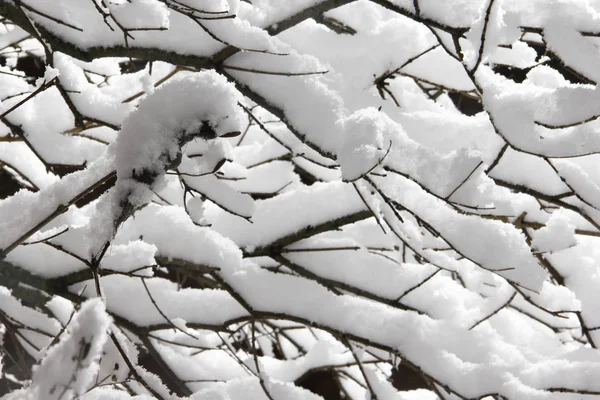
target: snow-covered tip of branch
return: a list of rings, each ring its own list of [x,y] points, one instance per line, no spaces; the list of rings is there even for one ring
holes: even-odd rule
[[[227,133],[240,130],[245,117],[242,111],[237,104],[242,98],[238,91],[222,76],[213,71],[204,71],[164,85],[141,102],[138,109],[125,120],[117,141],[116,169],[119,181],[132,178],[141,183],[181,161],[181,145],[196,138],[212,139]]]
[[[182,146],[195,139],[209,140],[241,129],[245,116],[238,104],[242,98],[241,94],[222,76],[213,71],[203,71],[165,85],[141,101],[139,107],[127,117],[116,142],[116,156],[117,184],[112,192],[97,209],[102,210],[107,204],[110,211],[101,211],[97,217],[102,246],[110,240],[117,226],[130,216],[136,208],[149,202],[152,196],[151,186],[169,169],[178,166],[182,158]],[[94,254],[100,249],[96,247]]]
[[[99,299],[91,299],[82,304],[81,308],[76,314],[70,326],[57,344],[49,349],[39,365],[34,369],[32,385],[26,389],[16,392],[6,400],[44,399],[49,400],[69,400],[84,393],[91,387],[92,381],[98,368],[98,363],[108,336],[107,331],[112,320],[106,312],[104,303]]]

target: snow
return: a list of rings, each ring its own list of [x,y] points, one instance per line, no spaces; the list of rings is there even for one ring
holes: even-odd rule
[[[533,235],[532,246],[536,251],[540,252],[559,251],[577,244],[577,241],[575,237],[575,227],[570,222],[567,216],[559,212],[554,212],[545,226]]]
[[[519,28],[519,21],[518,16],[514,15],[502,8],[504,1],[497,2],[482,2],[483,7],[479,11],[479,16],[473,23],[469,32],[465,35],[466,39],[463,44],[464,64],[469,70],[475,70],[478,66],[478,62],[486,61],[489,57],[498,47],[499,44],[512,43],[519,39],[521,32]]]
[[[190,356],[193,352],[177,350],[167,345],[162,344],[158,341],[152,340],[152,344],[162,357],[179,376],[186,380],[192,381],[189,383],[199,389],[208,386],[203,381],[221,380],[226,381],[245,377],[247,374],[245,369],[232,357],[224,351],[220,350],[207,350],[193,356]],[[194,381],[201,381],[194,385]]]
[[[136,47],[147,48],[163,43],[164,50],[174,49],[178,54],[207,56],[217,52],[225,46],[221,43],[213,39],[191,19],[184,15],[171,9],[167,10],[164,3],[154,0],[137,0],[133,2],[117,2],[109,7],[108,17],[106,23],[102,13],[95,7],[93,2],[81,2],[77,0],[69,0],[62,3],[60,9],[41,1],[36,3],[36,9],[52,17],[53,19],[46,18],[38,14],[27,11],[28,16],[36,23],[51,31],[54,35],[67,40],[75,40],[75,45],[81,49],[91,49],[97,47],[106,47],[125,46],[124,34],[116,21],[125,29],[131,29],[129,42]],[[272,39],[263,31],[238,18],[220,20],[216,23],[205,20],[201,22],[218,37],[227,42],[231,42],[240,47],[252,49],[282,51],[281,45]],[[83,19],[77,23],[71,21],[72,17],[77,15]],[[198,40],[186,40],[189,34],[196,36]],[[59,24],[54,19],[65,21],[71,25]]]
[[[253,8],[244,7],[244,2],[240,2],[240,13],[242,18],[250,21],[253,25],[265,28],[271,25],[276,25],[279,21],[283,21],[298,12],[319,2],[318,0],[296,0],[285,5],[279,2],[272,0],[261,0],[253,4]]]
[[[404,292],[420,282],[437,269],[430,266],[423,266],[407,263],[401,264],[385,258],[379,260],[379,256],[358,245],[359,243],[352,241],[324,237],[320,236],[298,242],[288,247],[288,251],[284,252],[284,257],[322,277],[346,283],[350,285],[392,300],[397,298]],[[321,248],[357,248],[350,250],[341,250],[322,252],[314,252],[310,250]]]
[[[285,312],[307,318],[317,324],[334,324],[336,328],[362,337],[366,337],[399,349],[411,357],[419,351],[420,346],[428,346],[431,352],[435,347],[431,348],[431,343],[436,343],[436,336],[443,334],[444,339],[437,345],[448,346],[474,362],[479,356],[493,350],[489,347],[482,353],[472,350],[467,350],[457,342],[452,345],[454,339],[464,343],[466,333],[447,335],[455,329],[450,325],[408,312],[396,311],[374,303],[348,296],[336,296],[313,282],[260,270],[248,262],[240,264],[232,261],[218,263],[220,269],[218,274],[256,309],[277,313]],[[460,361],[444,356],[445,352],[441,348],[422,361],[424,369],[434,374],[440,373],[433,365],[445,364],[444,376],[458,378],[463,373],[458,370],[456,375],[452,372]],[[184,218],[175,219],[173,214],[162,233],[165,238],[171,236],[169,230],[176,229],[179,233],[186,225],[190,233],[181,237],[196,241],[208,229],[196,227],[188,220]],[[205,257],[203,247],[190,247],[177,241],[163,239],[160,246],[163,252],[170,253],[179,246],[189,254],[186,258],[192,258],[199,263]],[[470,373],[477,374],[478,378],[493,386],[495,373],[488,368],[474,365]],[[225,240],[219,247],[221,254],[228,248],[234,252],[228,257],[234,257],[235,252],[233,243]],[[482,337],[469,334],[469,340],[484,346],[486,335],[494,335],[491,331]],[[480,390],[453,380],[455,384],[467,393]],[[152,243],[160,239],[154,232],[148,238]],[[115,291],[106,294],[108,301],[118,295]],[[155,292],[160,296],[164,295],[164,290]],[[299,295],[304,300],[300,302],[295,300]],[[327,304],[327,307],[319,307],[318,304]],[[148,309],[143,315],[151,315]],[[352,321],[364,321],[358,325]],[[141,317],[129,316],[134,320]],[[514,360],[507,365],[514,365]],[[106,288],[117,286],[112,284]],[[211,313],[201,313],[206,316]],[[218,304],[213,300],[211,304]],[[266,287],[270,290],[260,289]],[[512,349],[511,354],[516,355]]]
[[[95,256],[114,233],[115,225],[121,222],[122,209],[126,203],[134,208],[149,202],[152,196],[151,187],[170,168],[181,162],[181,146],[195,138],[212,139],[211,135],[219,136],[234,131],[239,131],[243,116],[237,105],[239,94],[223,77],[212,72],[206,71],[195,75],[177,79],[168,85],[163,86],[152,95],[144,98],[135,112],[131,113],[124,122],[122,129],[113,147],[115,154],[115,168],[117,172],[117,183],[108,196],[102,197],[88,229],[95,237],[95,241],[89,244],[88,253]],[[216,152],[221,151],[217,145]],[[209,97],[205,91],[211,92]]]
[[[225,396],[236,399],[249,398],[260,400],[265,400],[269,399],[265,393],[257,378],[251,377],[246,378],[231,380],[225,383],[214,383],[211,388],[198,391],[190,398],[191,400],[208,399],[219,399]],[[269,393],[272,397],[277,399],[304,400],[319,400],[322,398],[314,394],[305,389],[296,387],[292,385],[278,382],[270,382],[266,385]]]
[[[26,344],[29,351],[35,358],[40,358],[40,350],[49,344],[49,336],[51,337],[60,331],[60,325],[54,320],[48,317],[41,312],[25,306],[22,302],[11,295],[11,291],[4,286],[0,286],[0,303],[3,316],[9,320],[19,321],[34,329],[27,331],[21,331],[22,338],[27,341]],[[47,335],[39,334],[46,333]]]
[[[203,72],[191,77],[178,80],[157,90],[155,94],[144,99],[140,104],[137,110],[126,119],[116,144],[118,149],[116,159],[118,179],[127,179],[136,171],[140,172],[145,168],[152,171],[162,167],[160,157],[164,154],[172,158],[177,151],[178,142],[186,135],[196,135],[205,120],[218,135],[239,130],[243,116],[237,105],[239,94],[223,77],[211,72]],[[143,140],[145,146],[139,146],[139,140]],[[188,107],[191,103],[195,107]],[[207,95],[208,90],[212,95]]]
[[[6,118],[10,124],[20,127],[30,142],[35,143],[34,148],[47,163],[66,164],[65,155],[75,154],[74,163],[79,164],[94,160],[103,152],[103,146],[98,143],[88,143],[87,139],[59,134],[72,128],[73,118],[67,106],[55,88],[50,88],[40,93],[18,108],[8,114]],[[2,109],[4,113],[11,107],[22,101],[25,96],[16,96],[2,102]]]
[[[311,369],[327,366],[342,366],[354,362],[353,355],[344,348],[339,342],[335,342],[323,340],[318,340],[311,346],[306,355],[296,358],[290,362],[267,357],[260,357],[261,365],[265,370],[265,373],[273,379],[289,382],[295,381]]]
[[[309,187],[282,194],[274,198],[256,202],[256,208],[250,223],[246,221],[227,215],[219,215],[213,224],[213,229],[231,239],[240,247],[252,252],[272,244],[278,239],[292,236],[312,227],[316,227],[329,221],[344,218],[364,211],[365,207],[351,185],[340,182],[317,183]]]
[[[44,166],[40,160],[35,157],[36,156],[27,150],[27,146],[23,143],[0,143],[0,158],[2,162],[10,166],[21,174],[37,187],[43,188],[57,181],[57,177],[45,170]]]
[[[82,192],[110,174],[112,165],[112,154],[108,152],[84,170],[74,173],[35,193],[24,190],[19,191],[16,195],[4,200],[0,200],[0,226],[3,232],[0,242],[0,248],[5,250],[29,230],[42,222],[50,215],[78,196]],[[32,211],[24,215],[19,211],[24,209]]]
[[[318,73],[314,75],[289,77],[264,74],[256,74],[235,70],[227,71],[239,81],[266,99],[270,104],[278,104],[285,114],[287,120],[296,131],[305,139],[307,144],[317,146],[326,152],[333,152],[341,136],[340,129],[335,126],[337,119],[342,116],[344,112],[342,99],[338,93],[327,85],[326,78],[321,74],[329,69],[313,56],[291,53],[285,57],[273,55],[260,55],[246,52],[236,54],[228,59],[227,64],[240,68],[255,70],[303,74],[310,73]],[[290,97],[288,93],[295,93]],[[322,132],[326,126],[327,130]]]
[[[597,82],[600,80],[600,76],[594,67],[590,67],[600,61],[596,46],[589,40],[581,36],[574,26],[567,22],[562,18],[554,17],[547,21],[544,28],[544,38],[547,42],[548,48],[559,56],[563,60],[568,60],[568,65],[593,81]]]
[[[130,321],[140,327],[157,325],[170,326],[170,318],[180,318],[192,326],[203,326],[212,327],[221,326],[232,320],[245,315],[243,308],[224,292],[216,290],[198,290],[190,289],[180,290],[170,282],[156,278],[132,281],[126,277],[117,275],[103,277],[103,293],[106,299],[108,309],[118,316]],[[76,284],[69,289],[73,292],[80,293],[89,297],[95,297],[95,290],[92,282],[87,281]],[[162,314],[167,315],[167,321]],[[125,303],[129,307],[122,307]]]
[[[468,175],[476,168],[480,161],[479,154],[462,149],[442,156],[420,145],[407,137],[401,126],[373,108],[358,111],[343,121],[346,137],[338,153],[338,160],[342,168],[342,177],[346,180],[355,180],[380,165],[389,166],[394,170],[411,177],[433,192],[442,196],[446,196],[453,192]],[[388,149],[394,150],[387,157]],[[364,143],[368,139],[371,143]]]
[[[61,399],[66,392],[69,397],[82,394],[89,389],[98,367],[98,360],[101,356],[107,337],[107,330],[111,322],[110,318],[105,312],[103,303],[98,299],[93,299],[82,304],[80,309],[75,315],[68,333],[65,333],[57,344],[49,349],[39,366],[35,367],[33,373],[34,384],[29,388],[32,398]]]
[[[141,394],[143,395],[132,396],[123,391],[110,388],[98,388],[91,392],[83,394],[80,398],[83,400],[151,400],[153,397],[147,395]]]
[[[0,29],[2,30],[2,34],[0,38],[0,47],[4,48],[14,43],[17,43],[29,36],[27,32],[20,27],[15,25],[3,25]]]
[[[552,122],[546,120],[548,114],[553,118],[558,119],[570,110],[576,108],[575,114],[579,118],[583,118],[588,109],[585,105],[592,105],[598,92],[590,90],[586,87],[567,88],[554,91],[533,86],[519,85],[493,73],[488,67],[481,67],[476,74],[476,79],[481,85],[483,89],[483,100],[485,107],[490,113],[495,125],[501,134],[513,148],[533,154],[552,157],[573,157],[597,152],[600,147],[597,137],[585,124],[557,133],[550,131],[534,122],[539,122],[552,125]],[[563,96],[571,94],[583,96],[574,104],[573,99],[569,102],[563,102]],[[580,101],[585,101],[583,107],[573,107]],[[586,143],[584,148],[577,143]],[[566,106],[561,108],[562,103]],[[556,110],[558,114],[551,111]]]
[[[154,257],[157,248],[143,241],[139,240],[130,242],[126,244],[111,246],[102,260],[101,265],[102,268],[125,273],[132,272],[138,275],[146,274],[147,276],[151,273],[147,270],[152,266],[156,264]]]
[[[568,187],[575,191],[582,200],[593,207],[598,208],[600,205],[598,201],[600,194],[600,186],[578,165],[566,160],[556,160],[553,164],[558,171],[558,174]]]
[[[502,47],[497,48],[496,52],[490,55],[490,61],[495,64],[504,65],[509,65],[524,69],[535,67],[538,63],[536,60],[537,54],[533,48],[526,43],[517,40],[516,42],[512,43],[509,49]]]
[[[248,219],[253,215],[255,204],[253,200],[249,195],[240,193],[213,175],[198,177],[185,177],[184,182],[193,190],[199,193],[208,199],[217,204],[222,208],[235,215]]]
[[[541,158],[525,153],[508,148],[504,154],[497,167],[492,171],[491,176],[495,179],[499,179],[517,185],[521,185],[552,195],[558,195],[569,191],[568,187],[560,179],[549,165]]]
[[[82,114],[111,124],[115,126],[120,126],[124,118],[133,108],[131,104],[122,104],[122,93],[111,93],[110,88],[106,87],[103,88],[89,82],[83,69],[90,69],[89,65],[80,65],[70,57],[61,53],[55,53],[53,57],[55,67],[60,71],[59,80],[66,90],[73,91],[69,95],[71,101],[75,104]],[[100,70],[101,74],[108,72]]]
[[[598,391],[600,320],[598,226],[600,222],[598,44],[599,1],[437,0],[337,1],[142,0],[29,2],[4,4],[8,18],[22,7],[14,23],[0,23],[0,114],[44,89],[4,116],[0,129],[0,168],[25,188],[0,200],[0,274],[0,327],[5,339],[16,332],[20,345],[35,359],[34,379],[6,399],[79,398],[86,400],[149,400],[148,387],[165,399],[318,399],[317,395],[293,385],[312,371],[331,370],[348,398],[412,399],[500,397],[514,399],[578,398]],[[419,369],[437,388],[398,393],[389,376],[399,359]],[[25,75],[22,63],[33,55],[46,66],[42,77]],[[115,182],[92,200],[84,195],[101,182]],[[55,164],[78,171],[62,177],[52,171]],[[464,113],[466,98],[477,104],[471,117]],[[20,28],[19,24],[45,38],[43,45]],[[4,373],[13,367],[6,355],[0,363]],[[580,391],[556,394],[550,388]],[[510,80],[507,71],[524,76]],[[157,358],[160,369],[147,360]]]
[[[412,213],[420,217],[442,235],[451,246],[466,257],[484,268],[494,272],[534,291],[540,287],[546,275],[532,255],[523,234],[510,225],[502,222],[483,219],[458,213],[438,199],[428,194],[416,184],[403,178],[388,176],[387,181],[383,184],[384,190]],[[470,237],[465,237],[463,232],[471,232]]]
[[[405,73],[430,82],[438,82],[442,86],[462,91],[474,90],[473,84],[468,77],[461,65],[450,59],[446,53],[441,48],[436,48],[421,57],[403,69]],[[443,72],[440,80],[440,71],[443,66]]]
[[[347,181],[353,181],[357,180],[379,166],[384,160],[386,153],[386,147],[391,147],[392,143],[384,143],[384,139],[382,131],[384,127],[375,125],[374,135],[371,128],[374,110],[368,110],[372,113],[365,115],[357,115],[345,124],[345,139],[342,146],[338,151],[338,161],[342,167],[342,178]],[[380,121],[374,121],[375,124]]]
[[[26,247],[22,246],[18,247],[7,255],[6,260],[28,271],[40,276],[47,278],[54,278],[66,275],[84,269],[85,265],[81,261],[55,249],[45,244],[33,244]]]
[[[295,186],[299,180],[293,171],[293,166],[286,162],[282,161],[272,161],[264,164],[258,165],[247,170],[247,175],[241,180],[230,182],[230,186],[234,188],[238,191],[249,193],[273,193],[278,191],[284,187],[289,188],[289,185]],[[270,176],[269,180],[262,179],[265,175]],[[299,158],[298,160],[299,164],[303,158]]]
[[[142,29],[147,27],[169,29],[169,12],[166,6],[162,3],[156,0],[135,0],[131,1],[118,3],[108,3],[108,10],[119,24],[128,29]]]

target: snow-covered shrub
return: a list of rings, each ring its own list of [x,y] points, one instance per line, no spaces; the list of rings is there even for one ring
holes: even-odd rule
[[[1,0],[0,11],[0,395],[4,399],[270,399],[577,399],[600,395],[600,177],[599,2],[529,0]]]

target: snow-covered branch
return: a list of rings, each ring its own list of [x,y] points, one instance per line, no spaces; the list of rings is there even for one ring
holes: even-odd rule
[[[168,399],[218,397],[237,399],[550,399],[600,396],[598,342],[600,204],[598,58],[598,8],[594,3],[503,0],[249,0],[61,0],[59,5],[39,0],[0,1],[0,396],[7,399]]]

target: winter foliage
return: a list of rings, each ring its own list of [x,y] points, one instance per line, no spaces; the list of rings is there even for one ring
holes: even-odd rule
[[[271,400],[354,399],[405,400],[506,399],[584,399],[600,396],[600,140],[600,29],[600,0],[133,0],[0,0],[0,396],[1,400],[260,399]]]

